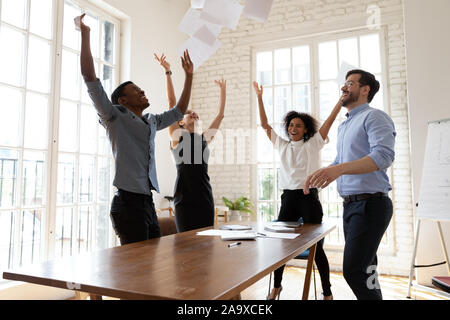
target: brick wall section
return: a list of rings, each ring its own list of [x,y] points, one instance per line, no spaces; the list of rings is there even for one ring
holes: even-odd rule
[[[223,137],[223,150],[232,143],[225,137],[229,130],[253,128],[254,108],[251,102],[253,91],[251,87],[252,76],[252,44],[242,39],[260,38],[264,35],[280,34],[280,40],[283,40],[283,32],[289,33],[290,30],[311,30],[311,34],[316,34],[318,30],[325,31],[343,30],[349,21],[361,21],[360,27],[364,26],[370,14],[366,12],[370,5],[377,5],[381,10],[382,24],[386,31],[386,41],[390,104],[390,113],[395,123],[398,135],[396,142],[396,160],[393,166],[394,206],[394,218],[390,224],[393,229],[395,248],[394,252],[379,254],[379,273],[387,273],[408,276],[413,244],[413,223],[409,133],[407,113],[405,52],[403,23],[402,0],[363,1],[359,0],[275,0],[268,21],[264,24],[242,17],[236,31],[224,29],[219,38],[223,45],[215,55],[199,68],[195,75],[191,106],[200,116],[205,127],[213,120],[218,108],[219,91],[213,82],[223,76],[228,82],[227,107],[221,130]],[[247,151],[245,157],[247,163],[241,164],[211,163],[209,169],[216,205],[223,205],[221,198],[225,196],[235,198],[243,194],[251,197],[253,201],[254,183],[252,160],[252,141],[247,137],[245,145]],[[338,271],[342,269],[342,250],[328,250],[331,268]],[[214,155],[221,155],[213,149],[222,148],[220,137],[212,146]],[[388,22],[383,21],[383,16],[389,16]],[[355,25],[350,23],[349,28]]]

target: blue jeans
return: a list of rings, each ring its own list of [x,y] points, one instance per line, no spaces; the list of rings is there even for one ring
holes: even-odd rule
[[[359,201],[344,203],[344,210],[343,221],[345,241],[343,269],[344,277],[348,284],[351,288],[358,300],[382,300],[382,295],[376,271],[377,263],[377,250],[384,234],[390,222],[393,212],[392,200],[388,197],[383,197],[373,198]]]
[[[122,245],[147,240],[153,238],[157,238],[161,236],[160,229],[154,205],[152,196],[124,191],[125,190],[118,190],[113,198],[111,208],[110,215],[113,227]]]

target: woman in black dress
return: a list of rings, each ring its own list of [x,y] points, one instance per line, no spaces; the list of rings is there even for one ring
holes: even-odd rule
[[[208,147],[209,143],[213,140],[215,132],[218,130],[223,119],[226,101],[226,80],[214,81],[220,90],[219,112],[207,130],[202,134],[197,133],[199,117],[194,111],[188,110],[182,121],[174,124],[169,128],[169,132],[171,140],[171,149],[177,165],[177,177],[175,185],[174,197],[175,211],[175,220],[178,232],[182,232],[215,225],[214,224],[214,201],[208,173],[208,162],[210,153]],[[155,53],[155,58],[164,68],[166,72],[166,80],[169,104],[170,108],[176,107],[176,100],[171,77],[170,64],[167,62],[164,54],[159,58]]]

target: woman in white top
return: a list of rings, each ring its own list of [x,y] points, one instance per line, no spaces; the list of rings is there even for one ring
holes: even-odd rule
[[[285,140],[279,137],[269,124],[267,118],[262,97],[264,88],[254,81],[254,88],[258,98],[259,112],[262,126],[280,156],[280,187],[283,191],[278,221],[296,221],[302,218],[305,223],[321,223],[323,214],[322,207],[318,195],[318,189],[311,189],[309,195],[304,195],[303,186],[308,175],[321,168],[320,159],[320,151],[328,141],[328,133],[341,108],[340,99],[328,118],[320,128],[317,121],[308,114],[291,111],[285,116],[284,123],[285,131],[290,140]],[[323,240],[317,244],[315,259],[321,278],[324,300],[333,300],[329,278],[329,264],[323,248]],[[274,271],[274,288],[268,296],[268,300],[279,299],[282,288],[281,284],[284,266]]]

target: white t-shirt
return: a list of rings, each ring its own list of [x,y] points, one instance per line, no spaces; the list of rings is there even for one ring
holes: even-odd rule
[[[320,151],[324,145],[328,143],[329,139],[324,140],[319,132],[318,132],[306,142],[302,140],[298,141],[288,141],[278,137],[277,141],[275,142],[274,147],[279,153],[281,162],[280,167],[280,190],[295,190],[302,189],[307,177],[314,172],[321,168],[320,157]]]

